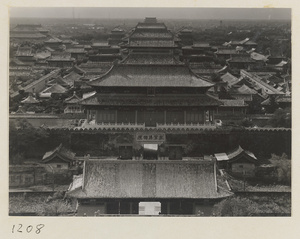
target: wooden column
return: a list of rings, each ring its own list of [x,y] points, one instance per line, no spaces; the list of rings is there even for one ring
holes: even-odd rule
[[[104,202],[104,210],[103,214],[107,214],[107,202]]]
[[[186,111],[184,111],[184,125],[186,125]]]
[[[132,205],[134,203],[131,202],[129,203],[130,207],[130,214],[133,214],[133,211],[132,208],[133,210]]]
[[[166,124],[166,110],[164,110],[164,124]]]
[[[137,124],[137,110],[135,110],[135,124]]]
[[[167,214],[170,214],[170,202],[168,200],[167,205]]]
[[[121,204],[120,206],[121,202],[122,201],[118,201],[118,214],[121,214],[121,209],[120,211],[121,207],[120,209]]]
[[[197,214],[196,209],[196,205],[194,201],[193,204],[193,213],[196,215]]]
[[[118,118],[117,110],[115,110],[115,123],[117,123],[117,116]]]

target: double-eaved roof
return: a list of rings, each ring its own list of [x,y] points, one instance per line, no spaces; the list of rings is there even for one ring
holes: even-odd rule
[[[100,87],[201,87],[208,88],[213,86],[213,84],[196,76],[186,65],[132,65],[118,64],[120,65],[115,65],[104,75],[98,78],[93,81],[89,82],[89,86]]]
[[[147,199],[160,198],[180,198],[197,199],[222,198],[231,195],[231,193],[223,190],[218,187],[216,177],[216,164],[212,161],[146,161],[142,160],[138,161],[106,160],[86,160],[84,167],[83,178],[80,184],[75,187],[70,187],[67,196],[78,198],[141,198]]]
[[[150,20],[147,17],[144,22],[139,22],[132,32],[129,34],[128,39],[128,47],[133,48],[146,48],[150,47],[155,48],[173,48],[175,47],[174,36],[167,28],[165,24],[163,23],[158,23],[156,19]]]

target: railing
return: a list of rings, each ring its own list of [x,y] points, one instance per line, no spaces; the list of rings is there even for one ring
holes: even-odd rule
[[[64,113],[84,113],[84,110],[76,110],[66,109],[65,108]]]
[[[156,127],[158,128],[171,129],[193,129],[197,128],[197,129],[201,128],[206,129],[214,129],[216,128],[216,124],[215,123],[207,122],[202,124],[200,123],[184,123],[186,124],[175,123],[163,124],[157,123]]]
[[[87,122],[86,120],[82,125],[81,127],[84,128],[101,129],[113,129],[111,128],[118,129],[123,129],[128,128],[130,129],[145,128],[145,123],[97,123],[93,121]]]
[[[146,127],[145,123],[98,123],[93,120],[89,122],[86,121],[88,120],[80,120],[79,126],[80,128],[89,129],[145,129]],[[172,129],[170,130],[177,129],[188,129],[186,130],[193,129],[214,129],[216,128],[216,124],[211,122],[207,122],[202,124],[200,123],[188,123],[184,124],[176,123],[172,123],[166,124],[162,123],[158,123],[152,128],[161,129],[167,129],[165,130]]]

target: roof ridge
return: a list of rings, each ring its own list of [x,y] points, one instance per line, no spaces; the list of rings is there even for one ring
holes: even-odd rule
[[[94,85],[92,83],[97,80],[103,80],[104,78],[105,77],[110,73],[113,71],[113,68],[114,70],[116,65],[117,67],[117,64],[113,64],[109,70],[104,74],[98,77],[97,77],[93,80],[89,82],[87,82],[87,85],[92,86]]]

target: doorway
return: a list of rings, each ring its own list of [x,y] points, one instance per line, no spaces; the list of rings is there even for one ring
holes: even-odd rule
[[[158,158],[158,144],[144,144],[144,151],[143,158],[147,160],[157,160]]]
[[[161,203],[159,202],[140,202],[139,205],[139,215],[159,215],[161,212]]]

